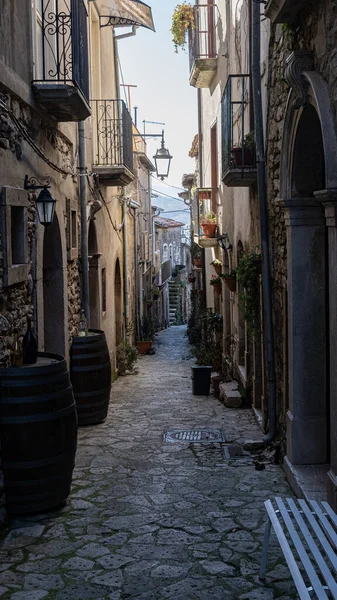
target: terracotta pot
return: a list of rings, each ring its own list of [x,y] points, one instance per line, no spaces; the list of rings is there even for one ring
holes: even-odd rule
[[[230,290],[230,291],[235,292],[236,290],[236,277],[235,275],[227,278],[224,278],[225,283]]]
[[[200,225],[203,233],[203,237],[209,237],[211,238],[215,237],[216,233],[217,225],[216,223],[205,223]]]
[[[197,258],[193,259],[193,263],[196,268],[201,268],[201,258],[199,259],[195,259]]]
[[[222,284],[220,283],[216,284],[213,284],[212,286],[214,289],[215,293],[220,294],[221,294],[222,290]]]
[[[255,156],[253,150],[250,148],[244,148],[243,150],[239,147],[237,148],[232,148],[233,161],[234,161],[236,167],[251,167],[249,168],[255,167]]]
[[[220,265],[213,265],[214,269],[218,276],[219,275],[220,275],[222,270],[222,266]]]
[[[138,354],[145,354],[151,350],[152,346],[152,341],[150,340],[148,341],[139,341],[137,342],[137,346]]]

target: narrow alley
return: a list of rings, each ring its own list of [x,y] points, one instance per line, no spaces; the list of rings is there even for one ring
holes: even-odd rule
[[[264,500],[275,495],[291,495],[281,467],[266,460],[264,471],[255,470],[252,453],[230,460],[224,450],[236,442],[243,444],[247,436],[252,441],[261,439],[261,433],[249,409],[227,409],[216,397],[192,396],[190,371],[191,357],[184,326],[171,328],[158,334],[155,355],[139,359],[139,373],[118,379],[112,386],[112,396],[107,421],[96,426],[80,428],[72,491],[66,507],[51,513],[11,521],[3,536],[0,552],[0,597],[5,600],[118,600],[122,599],[143,600],[266,600],[295,598],[296,594],[287,568],[281,564],[279,547],[272,539],[267,582],[264,587],[257,579],[265,520]],[[179,440],[179,431],[201,431],[200,436],[218,441],[202,443]]]

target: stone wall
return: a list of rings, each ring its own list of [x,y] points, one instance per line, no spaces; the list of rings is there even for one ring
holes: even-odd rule
[[[325,0],[319,2],[309,1],[294,26],[282,25],[271,26],[269,61],[269,106],[266,153],[267,161],[267,185],[271,252],[272,262],[272,284],[275,338],[275,348],[278,416],[281,436],[285,437],[285,417],[287,409],[287,371],[286,367],[287,355],[286,307],[287,301],[286,291],[287,287],[287,260],[286,231],[282,198],[280,198],[280,161],[285,114],[289,88],[284,79],[284,71],[287,58],[293,50],[309,50],[313,52],[316,71],[320,73],[329,84],[331,97],[333,101],[335,116],[337,111],[337,53],[335,41],[337,35],[336,2]]]

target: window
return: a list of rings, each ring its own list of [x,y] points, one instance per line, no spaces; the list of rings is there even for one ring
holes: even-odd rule
[[[106,268],[103,268],[101,272],[102,280],[102,312],[106,312]]]
[[[69,262],[78,258],[78,240],[77,211],[77,201],[73,199],[66,198],[66,209],[67,225],[66,229],[67,249],[67,258]]]
[[[77,248],[77,214],[75,210],[71,210],[71,248]]]
[[[25,262],[25,241],[24,237],[25,233],[24,220],[24,208],[19,206],[10,206],[11,216],[11,246],[12,266],[22,264]]]
[[[165,244],[163,244],[163,255],[162,262],[166,262],[167,261],[169,257],[168,252],[168,246],[165,242]]]
[[[0,218],[1,234],[3,242],[4,282],[4,286],[10,286],[27,280],[29,271],[28,258],[28,209],[30,206],[25,190],[3,186],[0,198]]]

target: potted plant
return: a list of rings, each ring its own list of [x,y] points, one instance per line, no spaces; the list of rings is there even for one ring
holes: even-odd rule
[[[152,294],[154,299],[157,299],[159,296],[161,292],[160,288],[158,286],[154,285],[152,288]]]
[[[193,263],[193,265],[197,268],[201,268],[201,249],[194,241],[191,246],[190,252]]]
[[[214,259],[210,264],[212,267],[213,265],[215,272],[216,270],[217,275],[221,275],[222,265],[222,261],[217,259]]]
[[[118,371],[118,375],[122,375],[123,376],[129,373],[135,373],[135,367],[138,357],[137,348],[131,345],[126,341],[120,343],[117,348],[116,355],[116,363]]]
[[[212,359],[209,344],[201,343],[194,348],[193,353],[196,359],[196,364],[191,366],[192,374],[192,391],[193,395],[209,395],[211,378],[211,373],[213,368],[212,363]]]
[[[196,277],[194,276],[192,272],[191,271],[188,275],[188,282],[190,283],[194,283],[196,281]]]
[[[152,348],[153,341],[155,333],[153,322],[151,317],[148,315],[143,317],[143,318],[140,330],[140,335],[137,341],[137,348],[139,354],[146,354],[150,352]]]
[[[210,281],[210,285],[212,285],[214,289],[215,292],[219,294],[221,293],[222,289],[221,277],[219,276],[212,275],[212,277]]]
[[[212,212],[207,213],[207,214],[200,217],[200,226],[202,230],[202,233],[203,237],[207,237],[211,238],[215,237],[216,233],[217,226],[216,219],[216,215]]]
[[[255,166],[255,146],[254,131],[250,131],[244,138],[243,145],[237,146],[232,147],[232,151],[233,161],[236,167],[250,167],[250,168]]]
[[[233,269],[228,273],[222,274],[222,276],[220,276],[224,279],[225,283],[230,290],[230,291],[235,292],[236,290],[236,271],[237,270]]]
[[[177,5],[173,13],[172,18],[172,22],[170,31],[173,36],[173,41],[176,54],[179,48],[185,51],[186,41],[186,34],[188,30],[195,27],[195,21],[194,10],[193,6],[189,3],[185,2]]]

